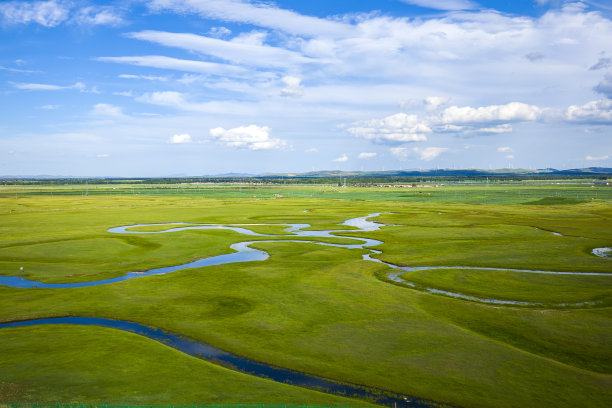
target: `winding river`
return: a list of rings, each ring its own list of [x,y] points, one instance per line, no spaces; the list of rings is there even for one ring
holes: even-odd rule
[[[265,242],[287,242],[312,244],[354,249],[368,249],[369,253],[362,256],[364,260],[386,264],[391,269],[386,275],[387,280],[430,293],[468,300],[494,304],[536,306],[541,304],[508,300],[480,298],[468,295],[419,286],[404,279],[400,276],[411,271],[455,268],[464,269],[571,275],[612,275],[603,273],[561,272],[549,271],[482,267],[444,266],[405,267],[392,264],[370,256],[382,252],[371,248],[383,242],[367,238],[349,236],[353,232],[365,232],[378,230],[385,225],[367,219],[379,216],[380,212],[365,216],[347,220],[342,225],[357,228],[352,230],[304,231],[310,224],[287,224],[285,231],[292,236],[311,239],[292,240],[282,239],[288,236],[260,234],[245,227],[252,225],[279,225],[275,224],[189,224],[185,223],[141,224],[110,228],[107,232],[121,234],[162,234],[197,229],[228,229],[249,236],[270,237],[271,239],[238,242],[229,247],[235,252],[210,257],[183,264],[153,269],[142,272],[129,272],[122,276],[95,281],[72,283],[45,283],[18,277],[0,276],[0,285],[18,288],[75,288],[101,285],[154,275],[165,274],[186,269],[241,262],[263,261],[269,257],[267,252],[251,248],[251,244]],[[91,325],[117,329],[139,334],[172,347],[192,356],[208,360],[245,373],[303,387],[316,389],[324,392],[371,400],[383,405],[399,407],[419,407],[432,406],[433,402],[369,387],[343,383],[255,361],[223,351],[207,344],[184,336],[126,321],[98,318],[73,316],[0,323],[0,328],[55,324]],[[317,241],[321,237],[354,239],[355,244],[336,244]],[[164,230],[148,232],[133,229],[150,226],[171,227]],[[608,256],[609,248],[596,248],[592,253],[599,256]],[[584,302],[572,306],[585,306],[591,303]],[[569,303],[558,306],[571,306]]]
[[[595,276],[612,276],[612,274],[591,272],[567,272],[503,268],[458,266],[425,266],[415,267],[399,266],[370,256],[382,252],[371,248],[380,245],[382,241],[366,238],[349,236],[353,232],[367,232],[377,230],[386,225],[368,219],[377,217],[382,213],[373,213],[368,215],[347,220],[342,225],[357,228],[352,230],[331,230],[305,231],[311,224],[286,224],[285,232],[296,237],[305,238],[300,240],[286,240],[287,235],[269,235],[255,232],[245,227],[257,225],[280,225],[278,224],[191,224],[185,223],[139,224],[109,228],[108,232],[119,234],[164,234],[188,230],[221,229],[231,230],[243,235],[276,238],[270,239],[238,242],[229,247],[235,252],[210,257],[183,264],[151,269],[143,272],[130,272],[118,277],[93,281],[70,283],[47,283],[14,276],[0,276],[0,285],[22,288],[73,288],[103,285],[147,276],[165,274],[186,269],[241,262],[262,261],[270,257],[267,252],[249,247],[253,243],[281,242],[304,243],[352,249],[367,249],[371,252],[362,256],[364,260],[382,263],[394,269],[386,274],[387,280],[429,293],[448,296],[461,299],[501,305],[544,306],[540,303],[497,299],[483,298],[414,284],[403,278],[403,274],[413,271],[443,269],[463,269],[565,275]],[[352,239],[360,242],[353,244],[339,244],[320,242],[316,238],[337,238]],[[565,303],[547,306],[574,307],[596,305],[589,301],[579,303]],[[609,255],[610,248],[595,248],[592,254],[603,257]],[[171,227],[160,231],[138,231],[137,228],[150,227]]]
[[[65,317],[36,319],[16,322],[0,323],[0,328],[34,326],[38,325],[59,324],[94,326],[107,327],[137,334],[159,342],[191,356],[218,364],[233,370],[282,383],[297,386],[346,397],[363,399],[391,407],[414,408],[433,407],[433,402],[406,395],[402,395],[383,390],[346,383],[342,383],[316,376],[267,364],[236,355],[182,335],[128,321],[117,320],[102,318],[69,316]]]

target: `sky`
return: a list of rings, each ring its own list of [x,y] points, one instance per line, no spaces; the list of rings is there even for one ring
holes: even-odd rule
[[[150,177],[238,173],[261,174],[337,170],[460,169],[612,167],[612,3],[608,0],[273,0],[143,0],[97,1],[84,0],[4,1],[0,1],[0,176]]]

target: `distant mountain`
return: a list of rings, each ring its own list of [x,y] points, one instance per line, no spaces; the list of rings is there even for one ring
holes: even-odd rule
[[[228,173],[198,176],[174,175],[166,177],[90,177],[41,175],[30,176],[22,175],[17,176],[11,175],[0,176],[0,180],[60,180],[64,179],[81,180],[144,180],[167,179],[238,179],[243,178],[276,179],[280,178],[289,179],[309,179],[369,177],[375,178],[398,177],[472,177],[503,176],[507,177],[514,176],[588,176],[612,176],[612,168],[604,167],[590,167],[584,168],[558,170],[553,168],[535,169],[514,169],[508,168],[483,170],[485,169],[432,169],[422,170],[418,169],[404,170],[372,171],[346,171],[334,170],[314,171],[302,173],[270,173],[260,174],[238,173]]]
[[[480,169],[447,169],[409,170],[369,171],[341,171],[337,170],[325,171],[318,171],[294,174],[290,174],[284,173],[265,175],[265,177],[287,177],[310,178],[345,177],[399,177],[422,176],[442,177],[447,176],[459,177],[462,176],[485,176],[542,175],[546,174],[555,175],[612,175],[612,168],[594,167],[587,168],[558,170],[553,168],[537,169],[513,169],[509,168],[488,170]]]
[[[210,177],[212,178],[217,177],[225,177],[229,178],[242,177],[257,177],[258,175],[251,174],[245,173],[228,173],[219,174],[211,175],[207,175],[201,176],[205,178]]]

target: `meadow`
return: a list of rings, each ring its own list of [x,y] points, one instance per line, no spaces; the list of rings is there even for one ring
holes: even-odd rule
[[[271,255],[265,260],[189,269],[93,287],[59,289],[0,287],[0,322],[60,316],[102,317],[131,321],[181,334],[251,359],[328,378],[414,396],[452,406],[475,407],[612,407],[612,260],[591,254],[594,248],[612,247],[612,187],[582,181],[451,184],[435,188],[369,188],[322,185],[155,185],[136,183],[110,185],[0,186],[0,274],[49,283],[94,281],[232,252],[231,243],[260,240],[252,246]],[[191,357],[144,337],[107,328],[59,325],[0,329],[0,403],[44,401],[141,404],[299,404],[335,406],[372,406],[371,402],[306,389],[251,376]],[[428,268],[399,274],[400,281],[389,281],[390,266],[362,259],[370,250],[323,246],[310,242],[281,242],[299,239],[284,230],[289,223],[311,224],[306,230],[346,230],[316,241],[343,244],[355,242],[347,237],[364,237],[383,241],[371,256],[394,265]],[[247,224],[255,232],[275,235],[274,243],[264,236],[245,236],[227,229],[191,230],[152,234],[112,234],[107,229],[121,225],[178,223],[197,224]],[[387,225],[376,231],[361,232],[340,223],[372,213],[383,213],[374,219]],[[502,305],[485,301],[468,301],[426,291],[427,287],[487,299],[523,301],[527,305]],[[137,227],[142,232],[164,231],[170,226]],[[557,275],[516,271],[580,272]]]

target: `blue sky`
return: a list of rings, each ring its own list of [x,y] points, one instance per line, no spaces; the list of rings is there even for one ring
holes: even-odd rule
[[[609,1],[518,0],[514,1],[472,0],[285,0],[273,1],[225,0],[115,0],[0,1],[0,175],[151,176],[220,174],[230,172],[256,173],[322,170],[373,170],[447,168],[570,168],[612,165],[612,6]]]

